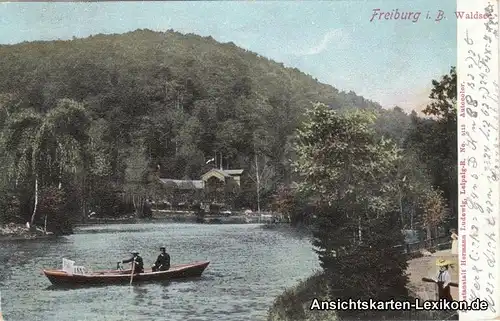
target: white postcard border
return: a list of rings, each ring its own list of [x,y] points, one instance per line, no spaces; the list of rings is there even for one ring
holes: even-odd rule
[[[500,317],[500,270],[499,266],[500,256],[499,184],[500,186],[499,156],[498,82],[499,78],[498,61],[498,22],[499,2],[494,0],[457,0],[457,12],[471,15],[467,20],[465,16],[457,17],[457,105],[458,140],[459,222],[459,241],[458,262],[460,274],[459,287],[459,300],[471,301],[475,298],[488,301],[491,307],[486,311],[460,311],[460,320],[494,320]],[[486,8],[492,11],[490,17],[482,18],[477,15],[485,13]]]

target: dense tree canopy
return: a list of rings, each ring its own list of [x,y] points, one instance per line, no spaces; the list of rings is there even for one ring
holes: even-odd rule
[[[266,209],[278,189],[300,179],[292,170],[291,164],[298,158],[294,149],[295,131],[305,119],[304,112],[311,102],[321,103],[335,110],[370,110],[375,120],[374,127],[378,135],[389,137],[401,148],[411,145],[422,160],[419,166],[428,168],[427,179],[444,192],[446,199],[451,197],[444,187],[450,186],[432,166],[443,157],[441,149],[433,149],[435,158],[424,159],[422,151],[429,148],[424,141],[433,135],[429,128],[441,128],[436,121],[410,117],[399,109],[385,110],[378,104],[350,92],[342,92],[299,71],[228,43],[222,44],[211,38],[191,34],[185,35],[173,31],[161,32],[138,30],[120,35],[99,35],[68,41],[42,41],[0,46],[0,108],[1,156],[0,189],[6,192],[0,201],[5,213],[20,220],[41,219],[34,207],[38,195],[49,193],[59,199],[70,190],[77,194],[80,213],[95,211],[108,214],[118,214],[143,208],[145,200],[156,194],[158,187],[153,174],[171,178],[197,179],[214,164],[205,164],[216,153],[222,155],[224,168],[243,168],[247,176],[235,205]],[[305,221],[300,211],[294,210],[296,220]],[[437,86],[436,99],[442,100]],[[442,132],[443,138],[449,139],[449,133]],[[418,126],[427,126],[420,134]],[[53,187],[63,190],[55,194]]]
[[[126,210],[118,199],[142,202],[152,192],[148,174],[158,169],[162,177],[197,179],[209,167],[204,163],[216,153],[222,153],[224,168],[242,168],[254,174],[249,180],[255,185],[258,171],[258,187],[248,186],[259,193],[243,193],[247,199],[240,198],[241,203],[266,206],[279,181],[291,181],[289,162],[291,146],[289,140],[301,119],[304,105],[312,101],[322,102],[334,107],[381,109],[378,104],[318,82],[306,74],[237,47],[233,43],[221,44],[209,37],[181,34],[170,30],[164,33],[147,30],[139,30],[121,35],[99,35],[68,41],[31,42],[0,47],[0,108],[0,118],[5,164],[19,175],[26,173],[24,185],[20,186],[17,177],[11,185],[11,176],[2,173],[2,187],[25,188],[23,210],[34,214],[33,204],[36,184],[58,185],[57,172],[72,173],[72,179],[80,188],[90,210],[118,212]],[[70,110],[61,111],[61,104],[79,105],[85,116]],[[128,198],[119,196],[132,193]]]

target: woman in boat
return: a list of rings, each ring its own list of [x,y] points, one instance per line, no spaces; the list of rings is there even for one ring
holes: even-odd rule
[[[166,248],[167,247],[163,246],[159,248],[161,252],[152,268],[153,273],[154,272],[159,271],[167,271],[170,267],[170,257],[168,253],[166,253]]]
[[[439,299],[443,299],[448,301],[452,301],[453,299],[451,295],[450,288],[451,276],[449,272],[449,268],[454,263],[448,260],[441,259],[437,259],[436,265],[439,267],[439,271],[437,275],[436,279],[434,279],[438,286],[438,293]]]
[[[134,274],[141,273],[145,272],[144,271],[144,266],[142,257],[140,256],[138,251],[132,251],[131,254],[132,254],[132,258],[126,260],[122,260],[120,263],[124,264],[125,263],[130,263],[134,262]]]
[[[451,254],[456,255],[458,255],[458,236],[455,229],[451,229],[450,232],[451,236],[450,236],[452,240],[451,250]]]

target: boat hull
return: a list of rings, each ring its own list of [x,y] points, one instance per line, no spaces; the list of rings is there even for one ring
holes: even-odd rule
[[[97,271],[87,274],[69,274],[61,270],[48,270],[43,270],[44,275],[48,278],[51,283],[56,286],[100,285],[121,284],[129,284],[131,279],[131,270],[117,270]],[[201,276],[204,271],[210,262],[196,262],[191,264],[174,265],[167,271],[152,272],[151,270],[145,270],[145,273],[134,274],[132,281],[133,283],[150,282],[158,282],[176,279],[181,279]]]

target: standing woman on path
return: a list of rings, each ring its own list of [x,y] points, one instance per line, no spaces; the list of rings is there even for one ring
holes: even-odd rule
[[[451,249],[451,254],[456,255],[458,255],[458,236],[455,229],[452,229],[450,230],[452,242]]]
[[[454,263],[450,261],[442,259],[438,259],[436,264],[439,268],[439,272],[437,273],[437,277],[433,280],[437,283],[438,289],[438,293],[439,299],[444,299],[448,301],[453,301],[451,294],[450,288],[451,276],[449,272],[449,267]]]

